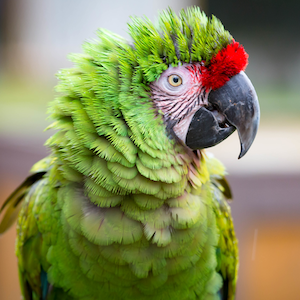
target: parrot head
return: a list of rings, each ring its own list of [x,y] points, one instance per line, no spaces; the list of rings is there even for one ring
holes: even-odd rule
[[[213,146],[221,142],[237,129],[241,144],[240,158],[248,151],[255,137],[257,131],[259,119],[259,107],[256,93],[252,84],[242,69],[246,66],[247,56],[243,48],[238,43],[234,42],[220,52],[219,51],[218,56],[224,56],[222,60],[215,59],[211,64],[207,66],[203,63],[194,63],[186,64],[176,67],[171,67],[164,71],[159,79],[151,84],[151,92],[153,101],[162,112],[166,123],[175,136],[192,149],[201,149]],[[226,52],[231,52],[232,57],[227,62]]]
[[[210,20],[197,8],[192,8],[181,12],[180,17],[176,17],[171,10],[162,15],[160,21],[160,31],[151,26],[148,21],[135,20],[135,26],[131,26],[131,32],[134,39],[134,46],[139,57],[139,64],[143,71],[144,78],[148,79],[150,88],[151,98],[156,108],[162,116],[168,132],[171,136],[193,150],[211,147],[221,142],[237,129],[241,145],[240,158],[248,151],[255,137],[258,127],[260,115],[258,100],[254,87],[244,71],[248,62],[248,55],[241,44],[235,41],[217,18],[213,16]]]

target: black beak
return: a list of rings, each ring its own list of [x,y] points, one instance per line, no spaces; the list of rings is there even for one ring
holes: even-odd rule
[[[202,107],[195,113],[189,126],[186,138],[186,145],[192,149],[201,149],[211,147],[221,142],[225,139],[237,129],[241,145],[241,151],[238,158],[243,157],[249,149],[255,138],[259,124],[260,112],[258,100],[255,90],[251,82],[243,71],[233,77],[225,84],[220,88],[210,92],[208,99],[209,105],[206,107]]]

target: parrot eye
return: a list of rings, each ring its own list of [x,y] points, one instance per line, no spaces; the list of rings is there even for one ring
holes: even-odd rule
[[[180,76],[173,74],[168,77],[168,81],[171,86],[176,87],[180,86],[182,84],[182,80]]]

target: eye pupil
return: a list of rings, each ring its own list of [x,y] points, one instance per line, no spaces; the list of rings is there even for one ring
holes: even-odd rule
[[[171,86],[176,87],[180,86],[182,84],[182,80],[181,77],[175,74],[173,74],[168,77],[168,81]]]

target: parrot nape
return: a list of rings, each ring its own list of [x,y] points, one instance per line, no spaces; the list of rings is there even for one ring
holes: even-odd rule
[[[237,243],[227,199],[231,198],[230,188],[224,176],[224,167],[217,159],[203,150],[221,142],[237,129],[241,144],[240,158],[248,151],[255,137],[259,121],[259,106],[255,90],[245,73],[248,57],[244,49],[230,34],[216,17],[208,18],[197,6],[181,11],[178,16],[170,9],[160,14],[158,25],[154,25],[147,19],[133,18],[129,27],[132,43],[106,30],[98,30],[99,41],[86,42],[83,46],[84,54],[71,55],[74,67],[59,72],[58,95],[49,108],[54,123],[49,126],[58,131],[45,143],[51,150],[51,154],[33,166],[32,173],[6,201],[1,209],[0,233],[4,232],[18,216],[16,251],[23,299],[87,299],[115,300],[137,299],[141,300],[234,299],[238,264]]]

